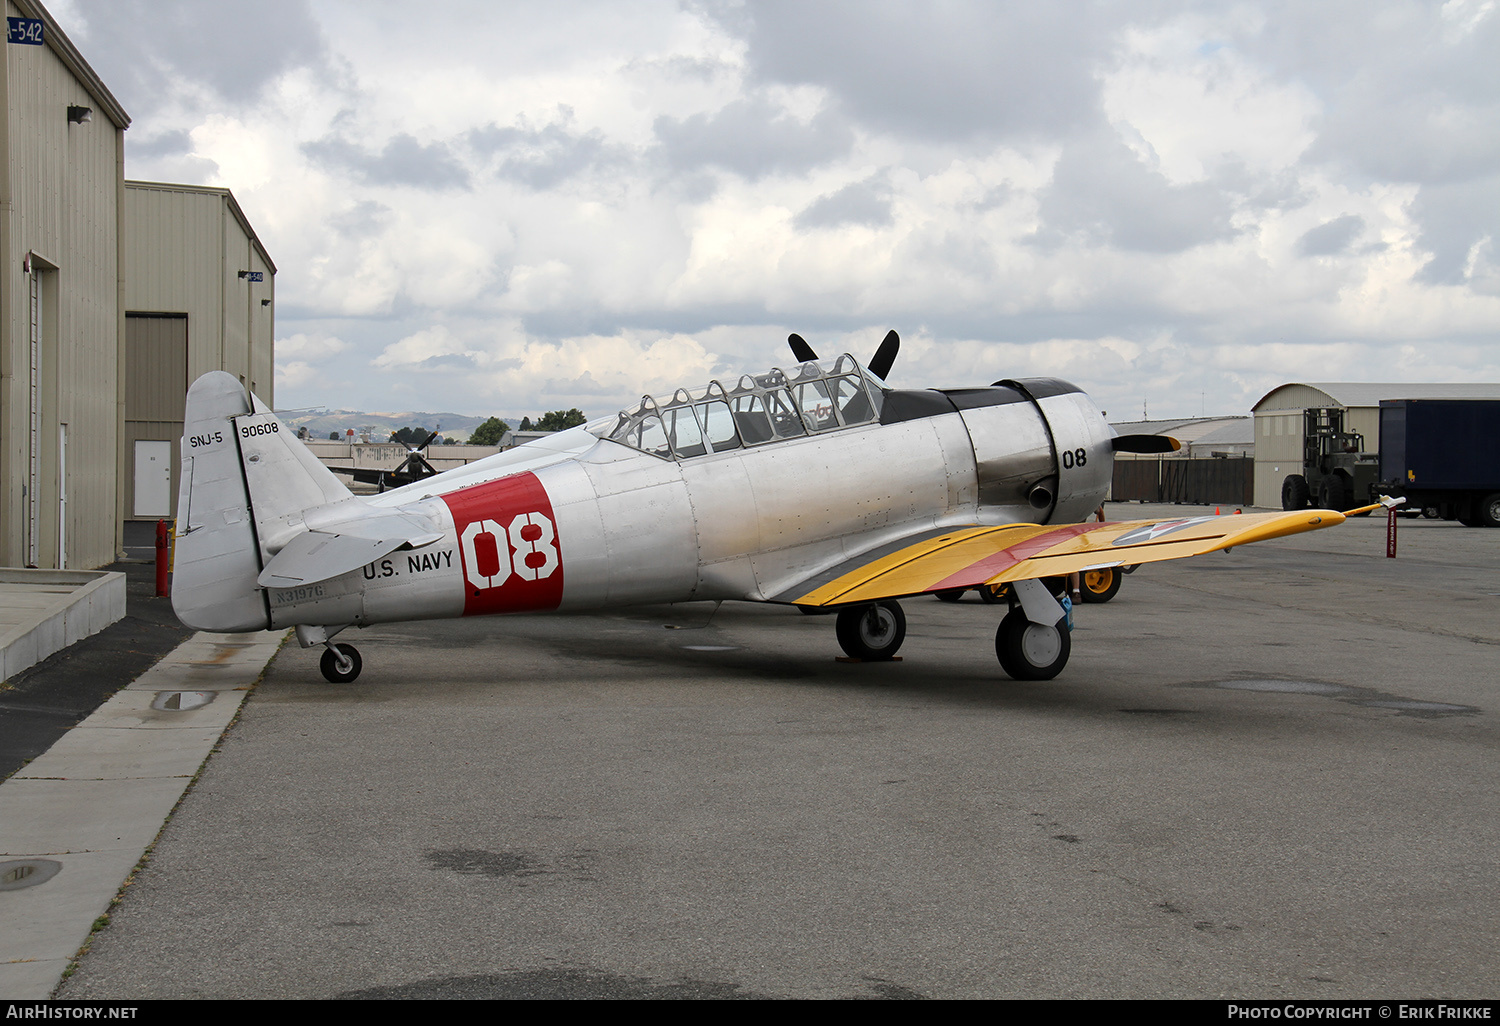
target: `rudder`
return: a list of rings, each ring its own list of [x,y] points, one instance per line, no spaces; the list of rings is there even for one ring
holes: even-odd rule
[[[172,593],[173,608],[182,623],[199,630],[238,632],[265,630],[272,626],[266,594],[255,582],[266,562],[303,528],[302,515],[306,509],[351,498],[349,490],[278,422],[273,413],[232,375],[218,370],[202,376],[189,388],[186,404]]]

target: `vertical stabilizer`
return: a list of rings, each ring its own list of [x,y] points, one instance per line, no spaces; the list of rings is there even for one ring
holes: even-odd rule
[[[199,378],[189,389],[186,403],[172,592],[173,609],[184,624],[197,629],[230,632],[268,629],[270,622],[264,594],[255,584],[261,568],[253,516],[236,438],[235,418],[251,414],[252,406],[247,392],[232,374],[214,371]]]
[[[261,630],[271,626],[268,602],[256,579],[274,554],[304,530],[303,515],[309,509],[352,499],[351,492],[294,437],[259,398],[247,392],[232,374],[212,371],[192,383],[187,396],[172,599],[175,612],[184,623],[197,629],[229,632]]]
[[[258,398],[251,394],[252,411],[234,418],[234,428],[263,566],[294,537],[304,531],[303,516],[306,510],[353,498],[348,488],[299,441]]]

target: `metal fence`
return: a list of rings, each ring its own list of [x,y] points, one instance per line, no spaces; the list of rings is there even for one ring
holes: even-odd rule
[[[1174,458],[1115,460],[1111,496],[1114,501],[1142,501],[1193,504],[1251,505],[1253,501],[1254,459],[1247,457],[1191,459]]]

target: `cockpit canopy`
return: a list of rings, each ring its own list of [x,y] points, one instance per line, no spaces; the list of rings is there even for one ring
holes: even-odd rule
[[[883,396],[881,385],[851,356],[845,353],[833,361],[813,361],[801,364],[792,375],[777,367],[762,375],[743,375],[729,391],[717,380],[697,389],[678,388],[669,399],[644,395],[638,405],[622,412],[607,438],[658,457],[685,459],[812,434],[823,433],[879,421]]]

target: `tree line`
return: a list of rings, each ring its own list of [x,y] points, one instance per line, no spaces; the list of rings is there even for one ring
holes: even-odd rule
[[[584,424],[588,418],[578,407],[565,410],[548,411],[533,424],[529,416],[523,417],[516,430],[554,432]],[[511,430],[509,424],[493,416],[474,429],[470,436],[470,444],[481,445],[498,445],[505,434]]]
[[[516,430],[552,432],[563,430],[586,423],[586,415],[578,408],[550,411],[544,414],[534,423],[529,416],[523,418]],[[505,434],[511,430],[510,425],[496,417],[492,416],[474,429],[469,438],[469,444],[480,445],[498,445]],[[431,432],[427,429],[417,426],[409,426],[390,432],[389,441],[410,447],[419,445],[426,441]],[[458,444],[456,439],[449,437],[436,437],[431,444],[444,445]],[[338,431],[330,431],[328,438],[333,441],[342,441],[345,436]],[[306,428],[299,430],[299,437],[306,437]]]

